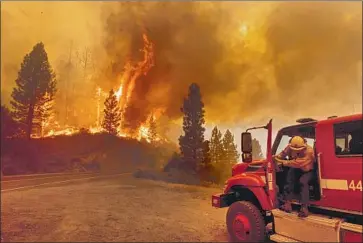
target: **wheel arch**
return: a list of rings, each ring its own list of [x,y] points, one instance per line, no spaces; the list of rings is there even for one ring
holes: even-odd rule
[[[256,205],[259,209],[264,211],[268,210],[272,210],[272,205],[268,195],[266,192],[264,187],[260,186],[251,187],[242,185],[232,185],[228,190],[228,192],[233,192],[235,196],[235,198],[234,196],[235,201],[242,201],[240,200],[250,201]]]
[[[255,206],[261,210],[263,210],[262,206],[255,194],[248,188],[244,186],[240,185],[235,185],[230,188],[230,192],[233,192],[235,196],[235,201],[249,201],[255,205]],[[229,206],[233,203],[232,201]]]

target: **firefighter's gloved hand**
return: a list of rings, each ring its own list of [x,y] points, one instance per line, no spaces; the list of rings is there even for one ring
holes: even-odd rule
[[[286,161],[278,158],[279,157],[273,156],[273,158],[274,162],[278,165],[281,165],[279,164],[284,165],[282,164]]]

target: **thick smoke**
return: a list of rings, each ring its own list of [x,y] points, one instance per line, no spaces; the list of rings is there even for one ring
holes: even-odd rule
[[[114,87],[118,85],[117,78],[121,71],[127,57],[140,61],[140,50],[142,46],[142,33],[146,33],[155,45],[155,66],[147,75],[136,81],[135,93],[129,109],[127,119],[132,123],[138,124],[145,121],[146,117],[153,108],[164,107],[168,116],[172,118],[180,117],[180,105],[190,83],[195,82],[200,85],[207,111],[207,120],[224,123],[235,122],[246,117],[259,119],[268,116],[312,116],[324,115],[329,112],[336,113],[352,108],[352,104],[361,103],[362,11],[359,3],[327,3],[290,2],[249,4],[245,3],[167,2],[125,2],[112,5],[113,10],[111,14],[109,9],[104,9],[105,25],[104,46],[108,57],[113,65]],[[267,8],[263,15],[254,16],[250,13],[257,12],[253,7],[260,9]],[[239,29],[243,21],[247,21],[246,33],[241,33]]]
[[[232,82],[219,88],[221,81],[216,72],[217,65],[223,58],[223,45],[218,39],[218,30],[220,18],[226,17],[214,5],[212,9],[207,9],[199,3],[187,2],[171,2],[143,3],[120,3],[116,12],[107,17],[105,47],[114,64],[113,69],[116,78],[122,70],[126,57],[136,60],[142,58],[139,51],[142,47],[142,33],[146,33],[155,45],[155,67],[145,76],[137,80],[130,107],[126,112],[126,119],[135,123],[143,122],[152,109],[161,107],[166,109],[167,115],[173,118],[179,117],[181,103],[189,84],[193,82],[199,83],[204,93],[218,96],[232,88],[237,84]],[[211,95],[204,95],[204,101],[211,104]]]
[[[340,2],[322,3],[298,2],[300,3],[284,2],[270,14],[266,21],[268,28],[266,35],[268,46],[269,61],[274,66],[275,80],[278,93],[277,105],[282,109],[293,114],[312,113],[318,114],[323,108],[330,112],[339,112],[339,109],[348,109],[348,114],[352,112],[352,104],[361,103],[362,91],[362,13],[361,3],[344,3]]]
[[[1,17],[1,101],[8,103],[16,75],[23,57],[38,41],[43,41],[59,81],[59,94],[63,94],[62,89],[67,72],[63,70],[69,58],[70,45],[73,41],[73,55],[89,47],[92,54],[94,75],[85,82],[82,69],[73,57],[72,64],[78,65],[79,73],[70,78],[72,84],[77,84],[79,88],[74,88],[72,96],[81,98],[81,92],[89,92],[74,104],[88,112],[96,113],[96,105],[93,100],[95,83],[106,91],[119,87],[124,64],[129,57],[136,62],[142,59],[142,33],[146,33],[155,45],[155,65],[147,75],[137,80],[131,105],[127,115],[128,122],[137,127],[154,108],[165,108],[168,118],[163,117],[166,122],[181,117],[180,106],[190,83],[195,82],[200,84],[204,102],[206,106],[206,119],[208,123],[229,125],[233,123],[243,124],[264,122],[271,117],[290,120],[300,116],[318,116],[339,115],[353,112],[353,104],[361,105],[362,89],[362,10],[360,2],[149,2],[2,2]],[[89,117],[78,115],[78,122],[95,122],[95,116]],[[63,101],[57,103],[63,106]]]

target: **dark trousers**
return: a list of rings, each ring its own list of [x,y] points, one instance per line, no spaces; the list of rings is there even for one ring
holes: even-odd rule
[[[300,191],[301,199],[301,203],[304,204],[308,204],[309,202],[309,183],[313,178],[313,171],[305,172],[300,169],[292,168],[290,168],[287,175],[286,184],[284,194],[285,200],[289,201],[292,200],[295,184],[296,183],[298,179],[301,186],[301,193]]]

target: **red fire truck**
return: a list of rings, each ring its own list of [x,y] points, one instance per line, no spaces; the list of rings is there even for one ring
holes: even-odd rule
[[[227,228],[231,240],[237,242],[263,242],[267,240],[278,242],[362,242],[362,163],[363,145],[362,114],[341,117],[332,117],[319,121],[310,118],[298,119],[298,124],[280,129],[272,145],[272,119],[266,126],[250,128],[241,135],[242,159],[243,163],[236,164],[232,169],[232,177],[226,181],[223,193],[212,195],[212,206],[218,208],[229,207],[226,217]],[[309,185],[310,197],[309,216],[305,218],[298,217],[299,204],[299,186],[297,182],[293,204],[293,213],[288,213],[279,209],[283,202],[281,198],[286,181],[286,177],[288,168],[281,166],[273,159],[273,155],[277,154],[285,148],[291,138],[298,135],[305,138],[310,146],[314,148],[316,158],[314,171],[316,176]],[[266,159],[252,162],[252,136],[249,131],[254,129],[266,129],[268,134]]]

